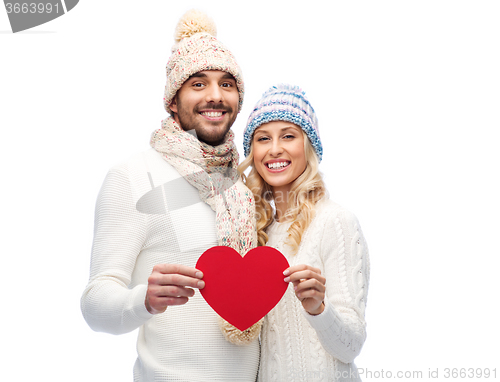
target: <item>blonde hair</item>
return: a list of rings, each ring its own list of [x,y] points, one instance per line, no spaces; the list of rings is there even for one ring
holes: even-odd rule
[[[327,197],[327,193],[326,188],[319,170],[319,159],[312,145],[304,131],[302,131],[304,138],[304,147],[307,166],[304,171],[292,184],[288,196],[288,203],[286,213],[281,218],[287,221],[292,221],[291,225],[288,229],[289,236],[287,242],[291,246],[293,255],[297,253],[303,234],[310,224],[315,215],[315,205],[321,199]],[[258,245],[263,246],[267,244],[268,240],[268,236],[265,231],[271,225],[274,220],[274,211],[271,203],[274,199],[274,197],[271,186],[267,184],[256,170],[253,164],[253,140],[252,140],[248,157],[239,165],[238,170],[241,174],[247,187],[251,190],[254,195],[256,210]],[[253,167],[247,177],[244,172],[249,167]]]

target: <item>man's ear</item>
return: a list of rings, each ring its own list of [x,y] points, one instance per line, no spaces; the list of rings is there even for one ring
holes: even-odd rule
[[[172,100],[169,107],[172,111],[174,113],[178,113],[177,104],[177,96],[175,96]]]

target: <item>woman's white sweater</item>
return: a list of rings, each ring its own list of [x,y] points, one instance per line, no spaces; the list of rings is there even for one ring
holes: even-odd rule
[[[291,283],[282,299],[272,311],[265,317],[261,339],[261,360],[258,380],[262,382],[281,381],[360,381],[357,371],[353,361],[360,352],[366,337],[364,314],[369,280],[369,263],[367,247],[357,219],[353,214],[331,201],[322,199],[317,205],[316,216],[304,234],[297,255],[291,255],[289,246],[285,244],[288,235],[287,230],[291,223],[282,223],[274,222],[268,229],[269,240],[267,245],[276,248],[284,254],[291,265],[306,264],[319,268],[326,279],[325,311],[315,317],[307,313],[295,294]]]

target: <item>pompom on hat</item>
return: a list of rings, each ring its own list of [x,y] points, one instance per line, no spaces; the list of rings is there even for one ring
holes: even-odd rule
[[[262,98],[258,101],[250,115],[244,133],[243,143],[245,156],[249,155],[253,134],[258,127],[266,123],[274,121],[285,121],[293,123],[302,128],[307,135],[318,156],[320,162],[322,158],[323,150],[318,127],[318,122],[315,111],[309,102],[301,88],[286,84],[281,84],[272,87],[263,94]]]
[[[230,74],[235,78],[237,87],[239,92],[239,104],[238,111],[240,111],[242,106],[244,93],[244,85],[241,70],[232,54],[216,37],[217,32],[215,24],[204,12],[197,10],[190,10],[184,14],[178,23],[174,34],[175,40],[175,44],[172,48],[172,54],[166,66],[167,82],[165,90],[164,105],[166,110],[171,113],[170,105],[177,92],[186,80],[196,73],[207,70],[218,70],[226,72]]]

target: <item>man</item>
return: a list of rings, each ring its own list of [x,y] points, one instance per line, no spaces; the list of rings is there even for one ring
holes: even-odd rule
[[[125,333],[139,328],[138,357],[134,369],[134,381],[255,381],[259,359],[259,341],[251,341],[258,335],[259,325],[244,332],[235,331],[215,313],[195,290],[204,287],[203,274],[195,268],[196,261],[205,250],[217,245],[228,245],[243,255],[256,244],[254,208],[252,194],[242,183],[235,169],[239,160],[230,129],[242,105],[244,89],[240,70],[231,53],[213,36],[215,28],[202,12],[190,11],[180,21],[177,28],[177,42],[167,65],[167,84],[165,92],[165,106],[171,115],[163,121],[162,128],[154,132],[151,141],[152,148],[111,169],[104,182],[97,201],[90,278],[81,300],[82,312],[91,329],[117,334]],[[248,343],[238,347],[232,343]]]

